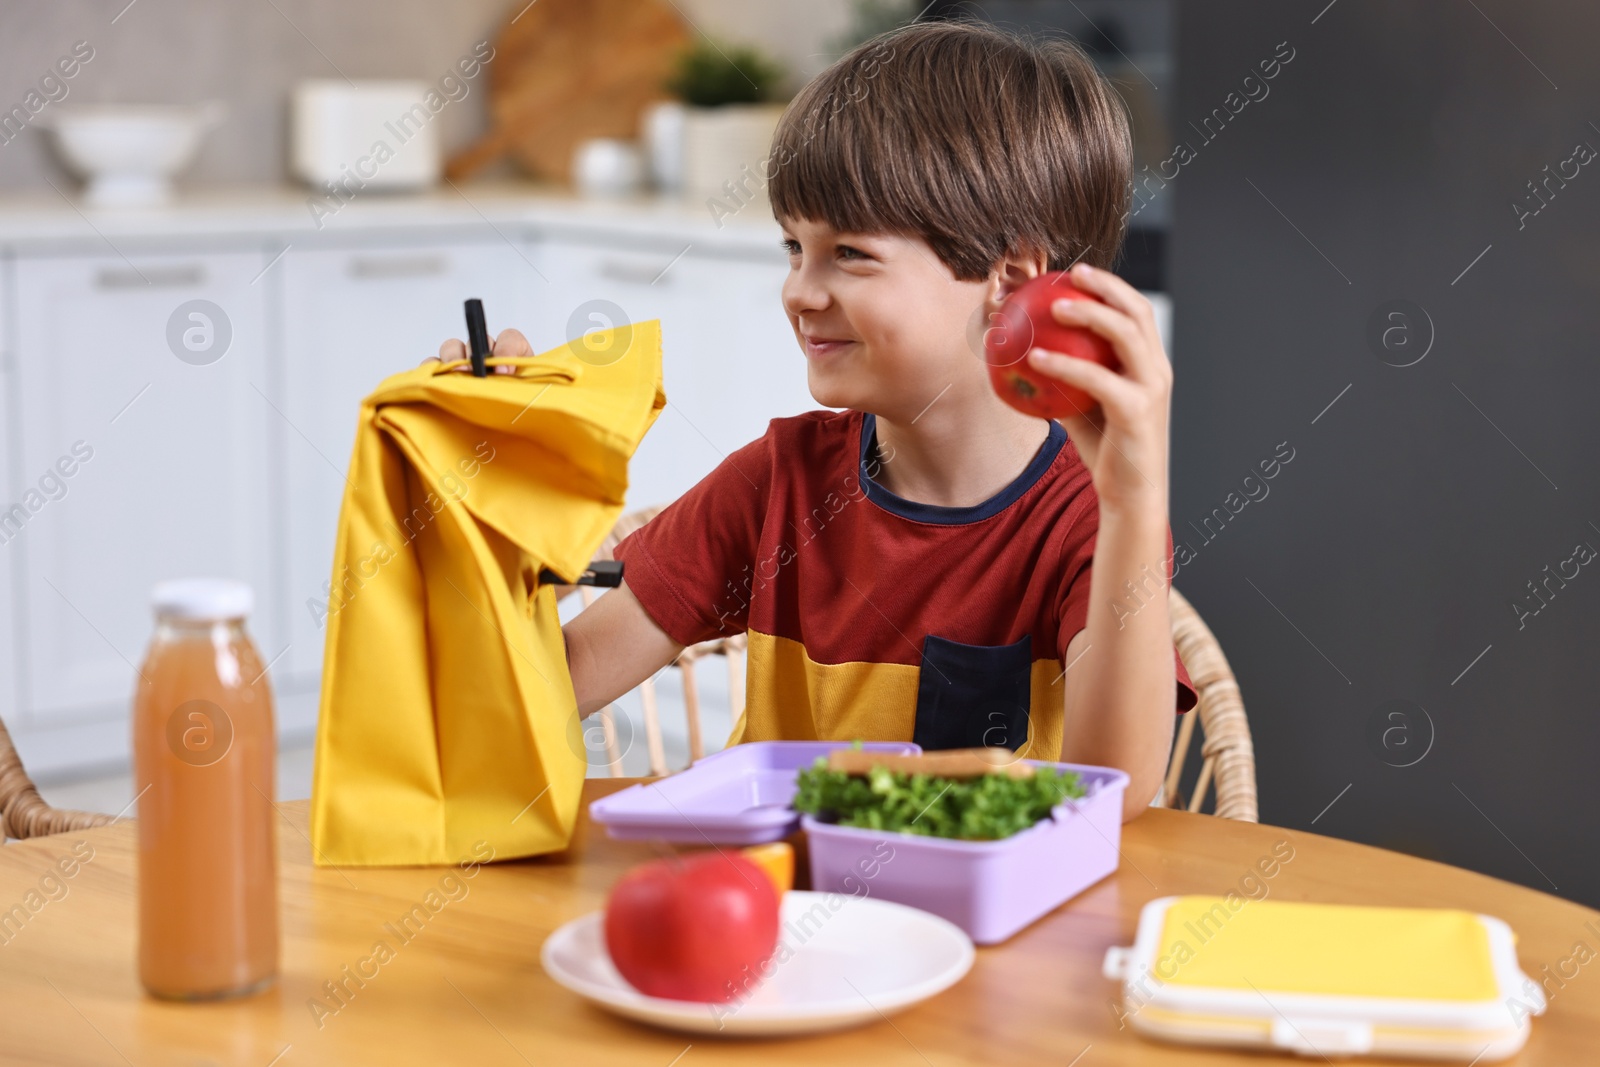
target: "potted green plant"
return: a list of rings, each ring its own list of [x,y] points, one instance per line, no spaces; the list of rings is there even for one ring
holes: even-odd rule
[[[769,152],[774,129],[784,106],[778,102],[783,68],[760,50],[750,46],[724,45],[702,36],[679,57],[678,63],[665,88],[683,102],[682,189],[691,196],[721,197],[729,194],[729,185],[746,199],[765,186],[761,168]]]

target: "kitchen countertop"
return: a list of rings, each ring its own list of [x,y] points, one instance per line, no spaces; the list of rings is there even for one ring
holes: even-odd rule
[[[310,245],[340,243],[340,238],[378,231],[478,228],[607,236],[693,240],[701,252],[775,251],[779,233],[765,200],[753,200],[740,210],[733,200],[724,201],[730,211],[717,218],[704,200],[654,195],[614,199],[586,198],[560,187],[524,182],[446,184],[419,193],[359,192],[344,205],[297,185],[228,187],[187,190],[180,188],[173,202],[159,207],[131,209],[88,208],[79,203],[74,193],[53,191],[0,194],[0,245],[23,252],[87,245],[104,251],[108,242],[185,239],[205,240],[269,239]],[[320,219],[310,205],[320,202],[325,210]]]

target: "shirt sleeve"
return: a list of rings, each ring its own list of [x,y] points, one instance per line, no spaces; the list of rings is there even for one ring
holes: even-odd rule
[[[1091,506],[1077,521],[1071,523],[1062,546],[1063,574],[1063,592],[1060,598],[1059,651],[1063,665],[1067,666],[1066,651],[1071,639],[1086,626],[1088,613],[1094,550],[1098,527],[1098,507]],[[1191,710],[1198,701],[1197,692],[1175,645],[1173,651],[1177,681],[1176,712],[1181,713]],[[1168,574],[1162,577],[1170,579],[1173,544],[1170,527],[1167,534],[1167,560]],[[1130,593],[1126,608],[1132,612],[1137,609],[1138,603]]]
[[[624,582],[656,624],[676,642],[685,646],[746,631],[748,620],[748,595],[743,585],[754,566],[771,483],[771,430],[768,434],[731,454],[693,488],[616,546],[614,557],[624,562]]]

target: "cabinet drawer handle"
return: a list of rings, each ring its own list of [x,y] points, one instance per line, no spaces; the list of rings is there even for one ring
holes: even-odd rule
[[[444,274],[449,267],[445,256],[434,254],[404,256],[357,256],[350,259],[348,266],[349,276],[360,279],[391,279],[433,276]]]
[[[96,272],[94,284],[97,289],[106,290],[141,289],[155,287],[199,287],[207,280],[203,265],[193,264],[184,266],[132,268],[102,268]]]
[[[658,266],[630,261],[607,259],[599,263],[598,272],[602,277],[630,284],[651,285],[660,282],[665,283],[670,280],[671,275]]]

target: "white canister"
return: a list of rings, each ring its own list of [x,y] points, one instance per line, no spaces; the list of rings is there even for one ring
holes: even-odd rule
[[[419,80],[363,80],[351,84],[339,79],[308,79],[295,84],[292,100],[292,169],[294,174],[318,190],[331,182],[352,192],[369,188],[389,190],[421,190],[436,184],[442,172],[440,140],[434,113],[424,102],[434,87]]]
[[[649,105],[641,116],[651,180],[657,190],[667,194],[682,191],[684,175],[684,136],[686,108],[683,103],[673,100],[665,100]]]

